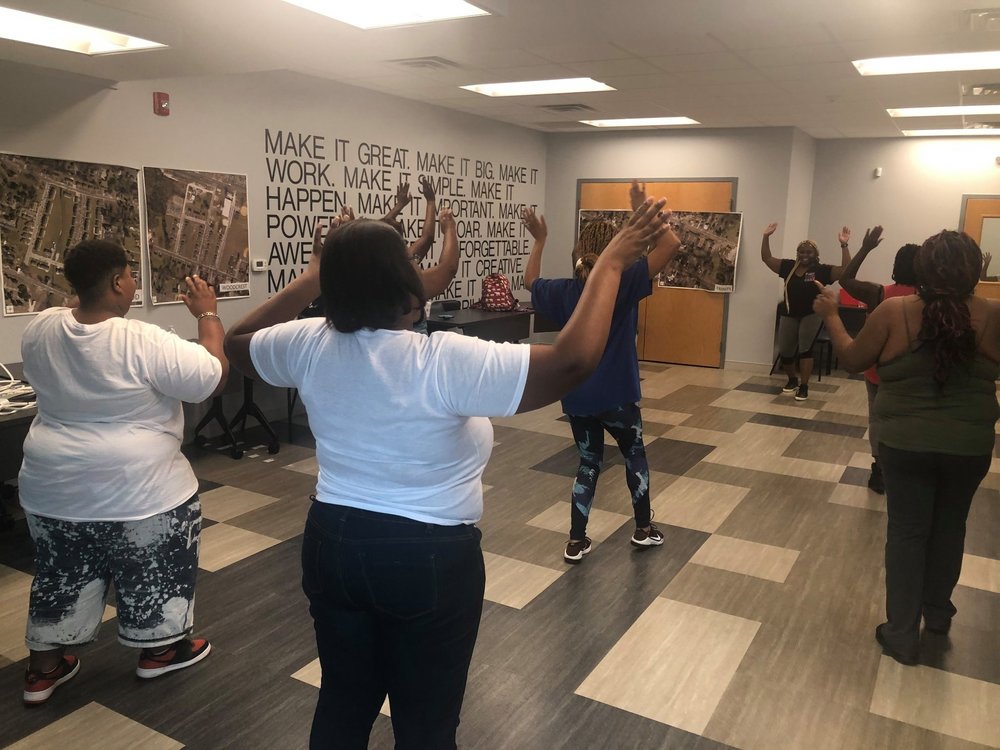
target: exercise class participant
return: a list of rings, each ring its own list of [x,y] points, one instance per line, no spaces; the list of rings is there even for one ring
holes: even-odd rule
[[[453,748],[483,602],[485,575],[477,523],[483,510],[481,477],[493,445],[492,426],[486,417],[533,410],[557,400],[591,373],[603,353],[621,276],[642,250],[664,233],[663,200],[644,202],[593,269],[582,306],[551,346],[496,343],[445,331],[425,337],[410,330],[424,307],[424,290],[399,234],[381,222],[363,220],[332,227],[324,243],[318,242],[308,270],[232,328],[226,344],[235,367],[274,385],[298,388],[310,416],[319,467],[316,501],[310,510],[303,542],[303,587],[309,599],[323,676],[311,734],[311,747],[365,748],[379,708],[388,694],[397,748]],[[328,318],[292,321],[299,310],[321,293]],[[439,217],[446,242],[457,240],[454,216],[446,209]]]
[[[223,391],[228,370],[214,290],[197,276],[186,278],[187,293],[181,297],[198,324],[198,343],[189,342],[152,324],[126,319],[137,287],[124,248],[109,241],[90,240],[73,247],[66,255],[64,273],[79,299],[78,307],[45,309],[26,327],[22,341],[23,375],[36,391],[38,412],[24,443],[24,460],[18,479],[21,502],[35,547],[35,574],[31,589],[26,637],[30,655],[22,699],[29,704],[44,703],[59,686],[76,676],[81,662],[65,649],[96,639],[110,585],[115,587],[119,642],[141,650],[136,675],[148,679],[193,665],[210,654],[211,645],[204,638],[191,638],[201,522],[197,478],[180,449],[184,423],[181,402],[201,402]]]
[[[887,655],[907,666],[919,661],[920,621],[931,634],[947,634],[957,611],[950,598],[960,576],[963,559],[966,522],[973,496],[989,469],[995,444],[995,423],[1000,414],[995,385],[1000,371],[1000,302],[973,296],[984,259],[975,241],[963,232],[943,231],[925,241],[915,256],[918,295],[886,299],[875,309],[854,341],[842,326],[833,294],[818,295],[814,306],[829,328],[835,352],[844,368],[854,373],[876,364],[880,382],[874,405],[874,417],[880,424],[879,456],[885,482],[888,516],[885,556],[886,620],[876,628],[875,637]]]
[[[919,245],[909,243],[900,247],[895,256],[892,274],[893,284],[884,285],[858,280],[855,276],[868,254],[882,242],[882,226],[876,226],[867,231],[860,249],[853,259],[845,266],[839,282],[846,292],[866,306],[869,314],[885,299],[912,295],[917,292],[914,262]],[[865,370],[864,375],[868,399],[869,421],[868,435],[873,459],[868,485],[871,490],[879,494],[884,494],[884,483],[878,456],[879,430],[877,421],[873,417],[873,406],[879,383],[876,367],[872,366]]]
[[[761,258],[768,268],[784,279],[783,303],[780,308],[778,331],[779,358],[788,378],[781,392],[794,395],[796,400],[805,401],[808,397],[808,385],[813,367],[813,346],[822,322],[821,318],[813,312],[812,305],[817,293],[814,280],[826,285],[838,280],[843,267],[851,260],[848,245],[850,230],[845,225],[837,236],[843,253],[841,266],[820,264],[817,244],[811,240],[804,240],[797,246],[795,259],[777,259],[772,256],[769,243],[770,237],[778,227],[778,223],[771,223],[764,229],[761,247]]]
[[[615,302],[610,334],[598,368],[588,379],[562,398],[562,407],[569,419],[579,457],[579,462],[570,500],[570,536],[563,554],[565,561],[575,564],[591,551],[592,541],[585,533],[603,460],[605,430],[614,438],[625,461],[625,476],[630,493],[636,527],[630,542],[640,548],[663,545],[664,535],[651,521],[649,471],[645,452],[640,406],[641,392],[636,345],[639,301],[652,294],[652,280],[678,251],[681,243],[669,229],[660,242],[624,272]],[[534,310],[561,325],[568,321],[583,302],[582,297],[592,270],[614,234],[614,226],[608,221],[591,222],[581,229],[580,238],[574,250],[574,278],[558,279],[539,278],[547,230],[544,217],[536,216],[534,209],[523,209],[522,221],[535,241],[525,270],[525,286],[531,289]],[[629,196],[634,207],[645,201],[645,188],[633,180]]]

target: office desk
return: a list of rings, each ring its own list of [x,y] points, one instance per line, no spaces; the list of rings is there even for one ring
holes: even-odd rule
[[[530,323],[533,310],[525,310],[497,312],[469,308],[448,313],[433,314],[427,318],[428,333],[460,328],[464,334],[481,338],[487,340],[505,342],[517,342],[530,336]]]

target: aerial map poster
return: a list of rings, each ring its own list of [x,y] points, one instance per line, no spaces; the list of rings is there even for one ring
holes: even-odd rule
[[[9,316],[37,313],[49,307],[69,305],[75,297],[63,274],[63,261],[67,250],[85,239],[101,238],[121,243],[129,255],[139,283],[132,305],[142,305],[142,289],[139,218],[138,171],[128,167],[4,154],[0,154],[0,250],[3,279],[3,314]]]
[[[249,297],[249,250],[246,176],[165,168],[143,167],[151,301],[155,304],[180,302],[178,294],[186,289],[183,278],[196,273],[213,285],[219,298]]]
[[[658,276],[658,286],[702,289],[714,292],[731,292],[735,290],[735,274],[743,214],[735,212],[703,212],[673,211],[670,222],[682,243],[680,251]],[[631,214],[628,210],[580,210],[579,215],[579,229],[594,221],[609,221],[619,229]]]

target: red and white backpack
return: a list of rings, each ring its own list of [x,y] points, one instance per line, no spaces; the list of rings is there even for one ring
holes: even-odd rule
[[[492,273],[485,278],[482,283],[482,293],[480,301],[471,307],[490,311],[511,311],[519,309],[519,305],[513,294],[509,280],[505,275],[498,273]]]

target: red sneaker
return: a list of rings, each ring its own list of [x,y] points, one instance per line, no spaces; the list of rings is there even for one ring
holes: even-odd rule
[[[170,645],[164,653],[155,655],[151,649],[142,649],[136,672],[137,676],[144,679],[151,679],[173,671],[184,669],[195,664],[208,656],[211,650],[211,644],[205,639],[192,639],[186,638]]]
[[[72,679],[79,671],[80,663],[76,656],[65,655],[58,666],[50,672],[26,671],[23,698],[24,703],[30,705],[38,705],[46,702],[58,687]]]

